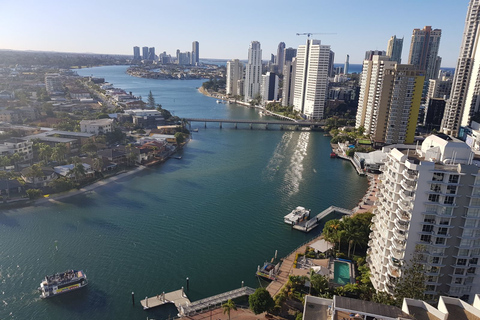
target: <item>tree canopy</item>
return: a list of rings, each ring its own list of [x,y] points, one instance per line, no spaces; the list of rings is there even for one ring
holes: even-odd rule
[[[264,288],[260,287],[261,288],[257,288],[255,292],[249,296],[249,307],[255,314],[259,314],[264,312],[268,312],[272,310],[275,305],[275,303],[269,292]]]

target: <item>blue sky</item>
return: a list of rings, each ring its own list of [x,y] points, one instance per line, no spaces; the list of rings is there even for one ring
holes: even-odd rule
[[[386,50],[388,39],[393,35],[404,37],[403,60],[406,64],[412,30],[429,25],[443,30],[439,55],[443,58],[442,67],[455,67],[460,47],[468,4],[468,0],[329,0],[296,1],[288,0],[267,1],[259,0],[232,1],[228,0],[177,1],[153,0],[132,1],[118,0],[68,0],[0,0],[2,15],[0,22],[0,49],[30,50],[119,54],[133,54],[132,46],[155,46],[157,54],[164,51],[173,55],[176,50],[190,51],[192,41],[200,41],[200,58],[246,59],[249,42],[256,39],[262,46],[264,60],[269,59],[271,53],[276,53],[277,44],[282,41],[289,47],[297,47],[305,42],[305,36],[295,36],[301,32],[336,33],[332,35],[314,35],[325,44],[329,44],[336,55],[336,63],[343,62],[346,54],[350,54],[350,63],[361,63],[366,50]]]

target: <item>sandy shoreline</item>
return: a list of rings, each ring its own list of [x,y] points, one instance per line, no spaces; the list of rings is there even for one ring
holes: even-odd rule
[[[127,171],[119,173],[111,177],[104,179],[98,181],[94,183],[79,189],[75,189],[67,191],[62,193],[54,194],[48,197],[44,198],[38,199],[34,202],[33,206],[42,205],[50,203],[56,203],[63,199],[95,190],[95,189],[99,188],[123,178],[139,172],[143,170],[148,167],[143,166],[139,166],[134,169]]]

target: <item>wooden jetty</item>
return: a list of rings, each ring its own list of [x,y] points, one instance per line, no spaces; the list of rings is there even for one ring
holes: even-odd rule
[[[341,213],[345,215],[352,215],[354,211],[347,209],[343,208],[334,206],[330,206],[330,207],[326,209],[320,213],[315,217],[314,217],[309,220],[303,221],[293,226],[294,229],[299,230],[304,232],[308,232],[317,227],[320,220],[326,216],[333,212],[337,212]]]
[[[151,298],[146,297],[145,299],[140,301],[141,304],[145,310],[160,306],[169,303],[173,303],[178,308],[183,305],[189,305],[191,302],[185,294],[183,288],[182,289],[167,293],[163,292],[163,293]]]
[[[146,298],[140,302],[144,309],[145,310],[160,306],[169,303],[173,303],[177,308],[179,317],[189,316],[205,309],[209,309],[211,307],[219,306],[223,303],[227,302],[229,299],[233,299],[252,294],[256,291],[252,288],[244,286],[240,288],[193,302],[190,301],[184,292],[183,287],[182,289],[167,293],[163,293],[154,297]]]

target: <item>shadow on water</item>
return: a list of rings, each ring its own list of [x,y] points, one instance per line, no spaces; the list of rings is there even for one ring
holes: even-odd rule
[[[170,303],[145,311],[148,318],[151,319],[156,319],[160,320],[171,319],[177,317],[178,311],[174,304]]]
[[[92,310],[99,311],[107,307],[107,294],[103,291],[89,285],[84,288],[70,292],[66,294],[59,295],[52,298],[46,299],[46,302],[52,305],[56,308],[63,308],[71,312],[79,314],[84,314],[91,313]]]
[[[94,227],[99,228],[104,230],[108,230],[117,231],[122,230],[122,228],[115,224],[104,220],[99,218],[86,218],[86,217],[81,219],[82,222],[86,225],[90,227]]]
[[[11,217],[7,216],[3,213],[0,213],[0,224],[3,225],[10,227],[19,227],[20,225],[17,220]]]

